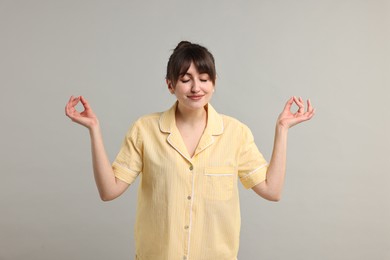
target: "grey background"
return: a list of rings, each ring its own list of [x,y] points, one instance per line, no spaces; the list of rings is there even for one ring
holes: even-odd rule
[[[318,112],[313,120],[290,130],[286,186],[281,203],[272,203],[261,199],[253,191],[241,189],[242,228],[239,260],[260,259],[390,259],[390,193],[389,138],[390,122],[388,109],[390,74],[390,2],[377,0],[355,1],[221,1],[0,1],[0,110],[1,122],[0,149],[1,170],[0,187],[0,259],[131,259],[134,254],[133,231],[137,183],[116,201],[105,203],[99,200],[92,173],[88,131],[65,118],[64,107],[70,95],[83,95],[88,98],[102,125],[107,152],[111,160],[115,158],[125,133],[132,122],[141,115],[170,108],[174,100],[167,90],[164,80],[166,61],[179,40],[190,40],[207,46],[216,58],[218,71],[217,90],[212,102],[217,111],[238,118],[251,128],[260,150],[268,160],[272,150],[275,119],[291,94],[311,98]]]

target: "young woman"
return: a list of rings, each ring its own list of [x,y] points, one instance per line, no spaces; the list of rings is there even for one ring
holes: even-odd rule
[[[247,189],[251,188],[260,196],[268,200],[276,201],[280,199],[285,175],[287,140],[287,134],[290,127],[312,118],[315,112],[309,100],[306,109],[302,98],[290,97],[277,120],[272,158],[268,164],[256,147],[252,134],[249,128],[234,118],[218,114],[209,103],[214,92],[216,77],[215,63],[212,54],[203,46],[184,41],[178,44],[168,62],[166,80],[169,92],[177,97],[177,101],[169,110],[141,117],[131,127],[113,164],[109,162],[104,146],[98,119],[84,97],[71,97],[65,108],[66,114],[71,120],[88,128],[91,140],[94,177],[102,200],[107,201],[119,197],[140,174],[141,180],[139,185],[135,236],[136,244],[136,259],[147,260],[170,260],[175,259],[208,260],[237,260],[240,226],[240,213],[237,181],[239,180]],[[84,111],[80,113],[75,108],[79,101],[84,107]],[[291,108],[295,102],[299,110],[292,114]]]

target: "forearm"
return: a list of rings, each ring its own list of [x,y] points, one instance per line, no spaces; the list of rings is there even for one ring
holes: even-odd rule
[[[274,146],[271,158],[267,172],[266,177],[267,194],[275,200],[279,200],[281,196],[282,191],[285,177],[286,165],[287,149],[287,145],[288,129],[280,126],[276,126],[274,142]]]
[[[285,176],[286,166],[287,143],[288,129],[277,125],[275,130],[274,145],[272,154],[267,172],[265,181],[252,188],[258,195],[268,200],[275,201],[279,201],[281,197]]]
[[[121,192],[118,189],[118,184],[113,171],[112,167],[105,150],[102,134],[99,125],[94,127],[90,128],[91,147],[93,168],[94,176],[95,180],[101,199],[105,201],[113,199],[120,195]]]

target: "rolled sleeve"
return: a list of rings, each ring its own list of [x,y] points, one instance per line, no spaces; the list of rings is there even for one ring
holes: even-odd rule
[[[246,189],[249,189],[262,182],[266,180],[266,173],[268,168],[268,164],[264,164],[266,165],[261,166],[258,168],[241,177],[240,176],[240,180],[243,185]]]
[[[117,162],[114,162],[112,165],[115,177],[129,184],[132,184],[135,180],[137,177],[139,173],[137,173],[128,168],[124,167]]]
[[[262,182],[266,179],[266,173],[268,168],[268,164],[264,157],[259,151],[254,141],[253,135],[248,127],[244,126],[242,133],[242,148],[241,146],[239,157],[238,174],[241,182],[246,189],[249,189]]]
[[[115,177],[129,184],[132,184],[142,170],[143,165],[142,164],[142,137],[141,139],[139,128],[137,127],[137,123],[135,123],[128,132],[123,142],[120,150],[117,156],[112,165]]]

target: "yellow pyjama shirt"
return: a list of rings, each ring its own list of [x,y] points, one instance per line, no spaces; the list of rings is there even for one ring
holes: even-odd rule
[[[210,104],[207,105],[207,124],[193,157],[190,157],[175,121],[176,102],[170,109],[164,112],[143,116],[135,122],[127,133],[121,148],[113,164],[115,177],[131,185],[139,175],[141,179],[139,184],[135,226],[136,260],[236,260],[239,246],[240,222],[240,212],[238,188],[238,180],[248,189],[265,180],[268,164],[256,146],[252,133],[246,125],[231,117],[218,114]]]

